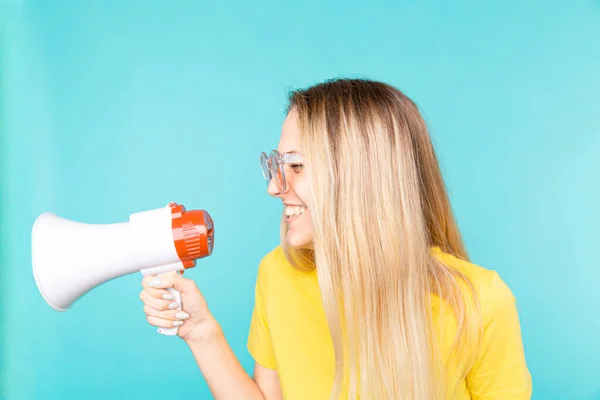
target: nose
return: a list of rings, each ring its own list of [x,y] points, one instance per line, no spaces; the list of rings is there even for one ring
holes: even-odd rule
[[[268,194],[274,197],[277,197],[281,195],[282,193],[282,191],[280,190],[275,182],[275,179],[271,179],[269,182],[267,190]]]

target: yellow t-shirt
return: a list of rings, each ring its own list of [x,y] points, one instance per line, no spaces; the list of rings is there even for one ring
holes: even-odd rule
[[[320,294],[316,271],[306,272],[295,269],[285,258],[282,248],[278,246],[263,258],[258,269],[255,304],[251,322],[248,343],[248,350],[256,362],[264,367],[277,370],[285,400],[328,400],[334,380],[334,355],[333,346]],[[434,247],[431,252],[446,265],[459,269],[470,277],[476,288],[481,304],[483,335],[479,350],[473,348],[480,356],[470,367],[465,379],[461,378],[466,371],[447,370],[447,381],[453,385],[458,385],[460,393],[455,400],[530,399],[532,391],[531,376],[526,365],[515,298],[509,288],[496,272],[459,259]],[[447,356],[451,348],[452,332],[443,347]]]

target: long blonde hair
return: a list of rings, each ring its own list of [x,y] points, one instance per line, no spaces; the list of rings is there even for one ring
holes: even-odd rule
[[[310,183],[310,200],[308,204],[313,228],[314,250],[291,248],[285,242],[286,224],[282,223],[282,246],[289,261],[299,269],[316,268],[325,311],[334,346],[336,374],[331,399],[339,399],[343,392],[347,398],[420,400],[445,398],[451,391],[444,379],[444,371],[450,361],[441,357],[442,350],[436,339],[436,330],[448,329],[437,325],[433,317],[433,296],[443,300],[454,314],[457,328],[452,354],[458,354],[479,337],[477,322],[479,309],[470,280],[458,270],[450,268],[431,255],[433,246],[466,261],[468,257],[455,222],[440,169],[426,126],[416,105],[398,89],[384,83],[361,79],[334,79],[290,94],[288,112],[295,109],[300,127],[305,169]]]

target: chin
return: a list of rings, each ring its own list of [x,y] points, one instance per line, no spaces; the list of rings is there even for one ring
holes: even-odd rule
[[[313,249],[313,244],[310,238],[303,235],[299,235],[295,233],[288,232],[286,239],[287,244],[292,247],[300,249]]]

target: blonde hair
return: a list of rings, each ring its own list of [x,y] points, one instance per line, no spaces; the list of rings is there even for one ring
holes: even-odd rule
[[[299,269],[316,269],[325,311],[334,346],[336,374],[331,399],[339,399],[342,394],[351,399],[441,399],[451,395],[452,390],[444,380],[444,370],[451,360],[443,359],[437,338],[448,328],[437,324],[433,317],[434,297],[441,298],[454,314],[457,329],[451,354],[458,354],[479,338],[478,320],[479,306],[468,278],[459,271],[446,266],[432,255],[431,248],[435,247],[466,261],[468,257],[455,222],[440,169],[426,126],[416,105],[398,89],[384,83],[361,79],[335,79],[290,94],[288,112],[296,111],[300,129],[305,169],[310,183],[309,207],[313,229],[314,250],[291,248],[285,242],[286,224],[282,223],[282,246],[289,261]]]

